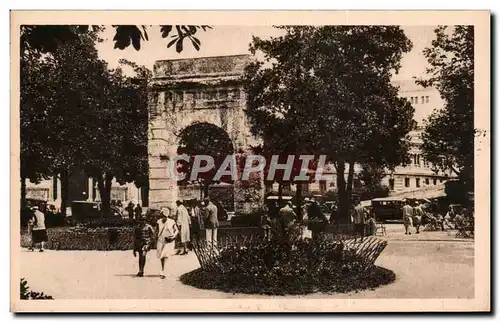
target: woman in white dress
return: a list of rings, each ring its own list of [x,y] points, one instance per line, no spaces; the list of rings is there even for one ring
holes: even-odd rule
[[[161,211],[163,217],[157,221],[157,256],[160,260],[161,264],[161,271],[160,276],[163,280],[165,277],[164,269],[165,267],[165,263],[169,256],[174,253],[175,242],[175,238],[179,231],[177,227],[176,223],[171,217],[173,213],[164,207]]]
[[[187,243],[190,242],[190,228],[191,220],[188,211],[184,205],[182,200],[178,200],[177,202],[177,216],[176,214],[177,225],[179,229],[181,242],[183,249],[183,251],[179,250],[178,254],[182,255],[186,255],[188,252],[187,247]]]

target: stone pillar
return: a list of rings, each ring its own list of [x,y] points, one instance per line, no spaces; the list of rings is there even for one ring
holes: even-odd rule
[[[168,142],[156,139],[156,140],[149,140],[149,181],[150,185],[149,190],[149,207],[152,208],[172,207],[177,199],[178,199],[179,191],[176,181],[169,177],[168,167],[168,161],[177,155],[177,146],[173,145],[167,146]]]

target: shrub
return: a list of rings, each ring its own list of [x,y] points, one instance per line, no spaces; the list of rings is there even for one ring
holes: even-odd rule
[[[114,216],[112,217],[107,217],[96,219],[90,219],[78,224],[78,226],[81,226],[89,228],[94,228],[115,227],[126,227],[131,226],[133,225],[133,221],[127,218],[126,219],[120,216]]]
[[[256,227],[260,226],[261,216],[261,211],[257,211],[249,214],[238,214],[232,217],[231,220],[231,226],[236,227]]]
[[[30,290],[26,280],[23,278],[21,278],[20,283],[20,299],[23,300],[51,300],[54,298],[51,296],[47,295],[42,292],[43,293],[35,292]]]
[[[363,257],[357,254],[355,250],[348,248],[342,241],[335,241],[302,239],[288,242],[278,240],[264,241],[259,243],[231,245],[220,251],[216,264],[216,270],[210,271],[197,270],[181,276],[181,282],[203,288],[216,289],[231,292],[267,294],[277,295],[294,294],[303,294],[315,292],[346,292],[374,287],[394,281],[395,277],[393,272],[374,266],[367,266]]]

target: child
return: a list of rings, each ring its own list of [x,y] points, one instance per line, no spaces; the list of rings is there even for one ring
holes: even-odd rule
[[[137,220],[137,224],[134,231],[134,245],[133,254],[135,258],[139,252],[139,271],[137,275],[139,277],[144,277],[144,269],[146,261],[146,257],[147,253],[151,248],[151,244],[154,234],[154,230],[152,226],[147,223],[145,218],[141,216]]]

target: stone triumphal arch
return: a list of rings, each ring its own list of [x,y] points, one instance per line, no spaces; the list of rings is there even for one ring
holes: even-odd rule
[[[167,160],[176,155],[179,142],[179,135],[183,129],[197,123],[212,123],[227,132],[234,146],[234,151],[241,152],[249,151],[249,147],[258,141],[251,135],[244,111],[246,101],[240,78],[246,65],[251,60],[249,55],[210,57],[190,59],[170,60],[163,60],[155,62],[150,94],[149,123],[148,140],[150,189],[149,194],[149,206],[155,208],[167,207],[172,205],[179,196],[179,188],[176,182],[167,176]],[[249,199],[242,195],[242,191],[248,189],[239,189],[239,183],[234,183],[235,211],[248,212],[255,206],[244,202]]]

